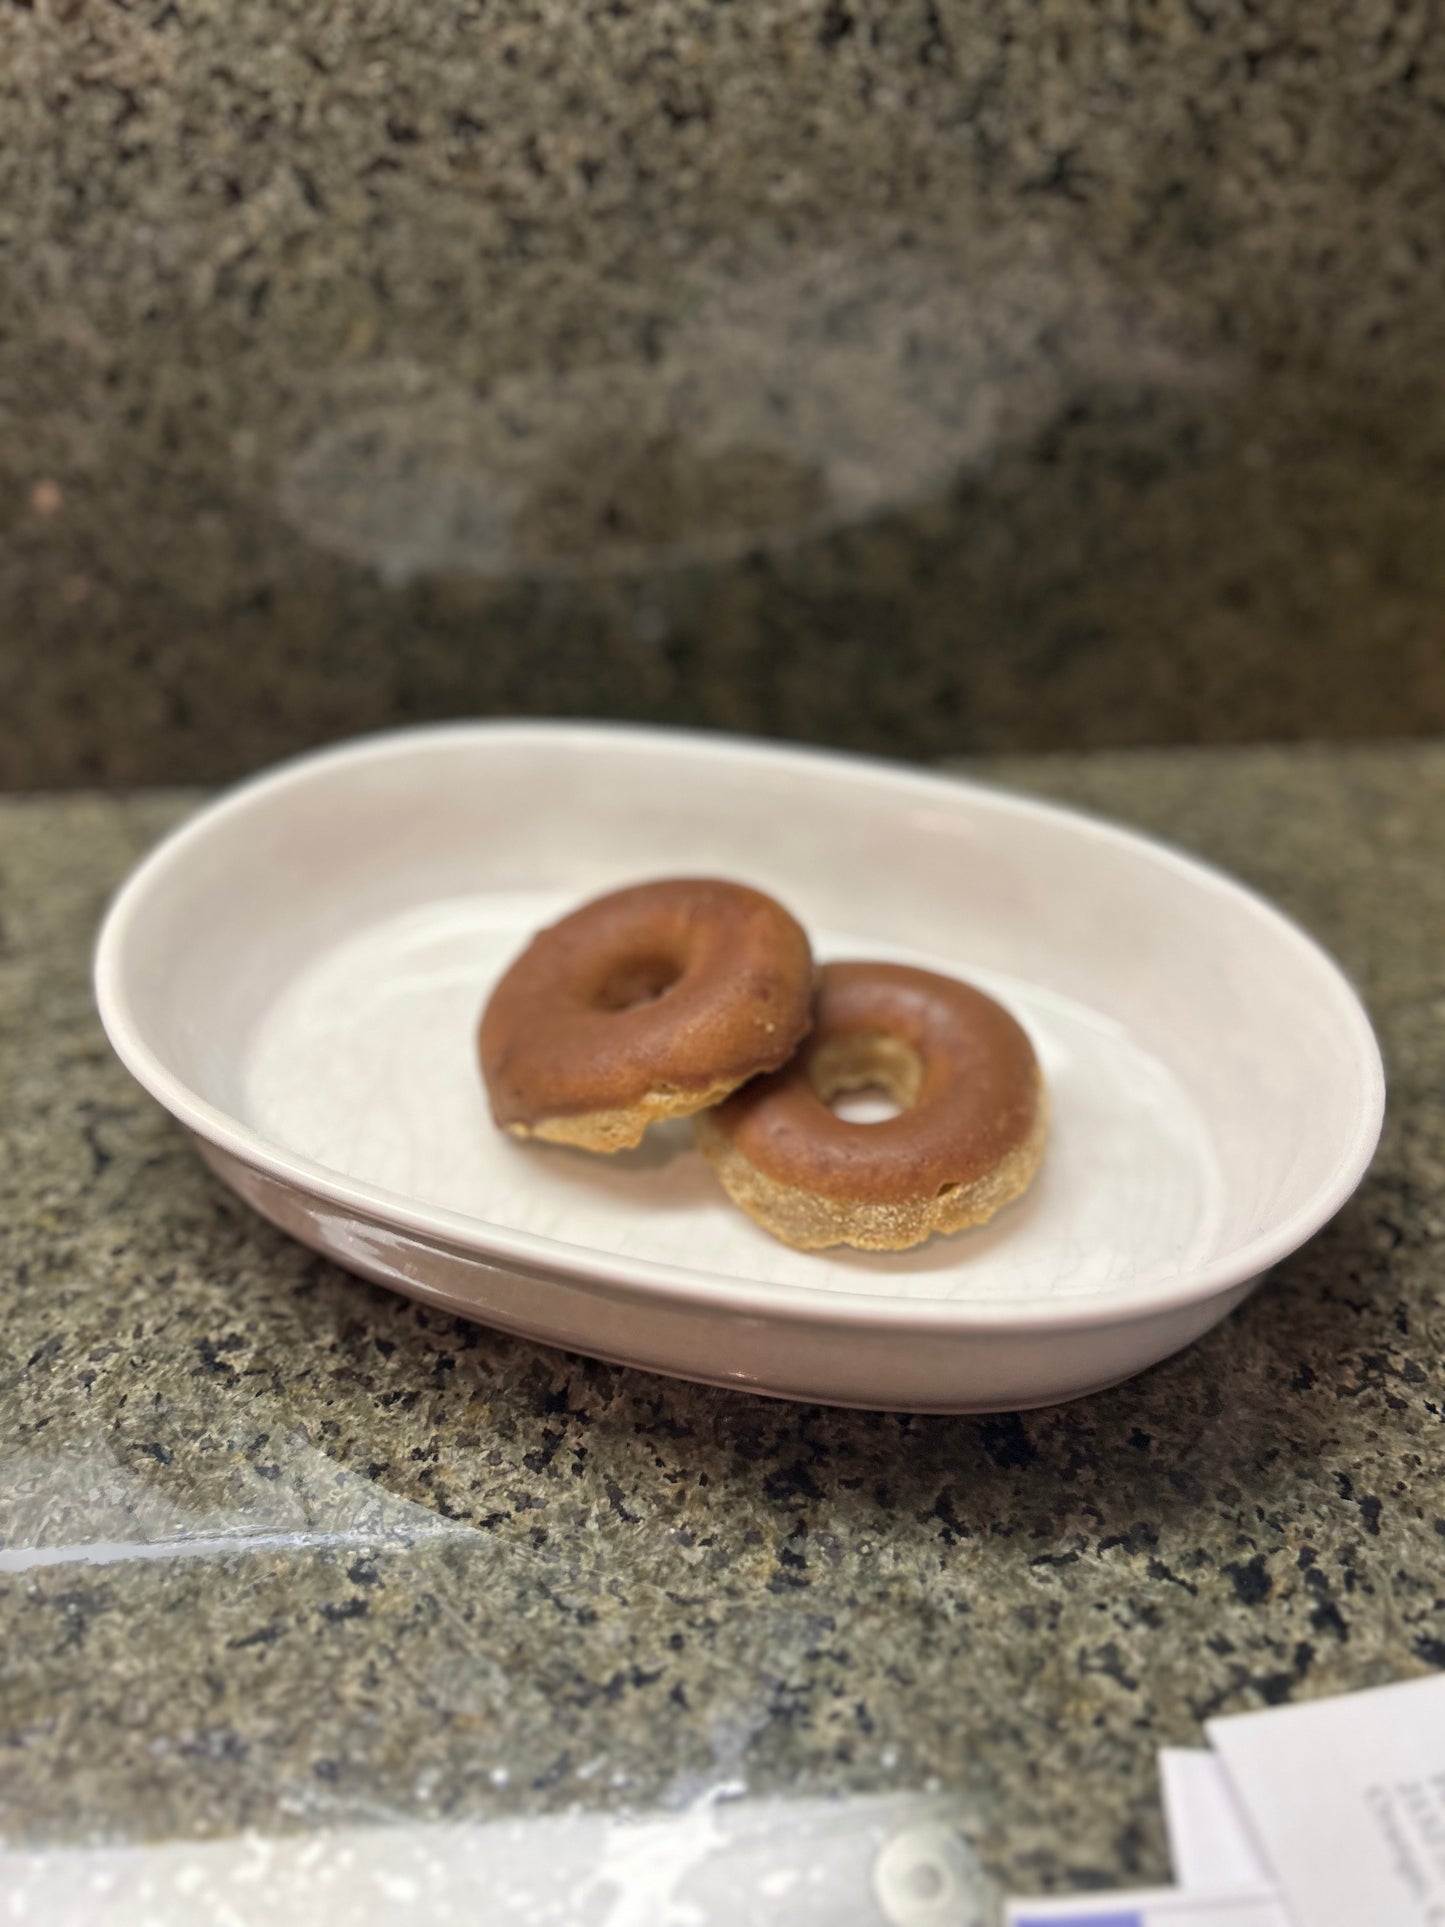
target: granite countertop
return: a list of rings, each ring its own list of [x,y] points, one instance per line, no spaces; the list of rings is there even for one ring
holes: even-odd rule
[[[930,1789],[949,1803],[989,1871],[1010,1891],[1155,1880],[1166,1871],[1153,1761],[1160,1743],[1198,1743],[1205,1716],[1383,1682],[1445,1666],[1445,1319],[1439,1293],[1445,1179],[1445,744],[1148,753],[989,764],[984,771],[1168,833],[1254,882],[1313,928],[1363,986],[1389,1060],[1390,1112],[1377,1165],[1358,1196],[1241,1311],[1188,1352],[1125,1386],[1064,1409],[969,1420],[828,1411],[690,1387],[561,1354],[438,1316],[346,1276],[247,1214],[110,1057],[90,1006],[87,951],[107,891],[195,794],[83,795],[0,804],[0,1254],[0,1836],[19,1842],[204,1838],[359,1822],[667,1806],[710,1784],[797,1795]]]
[[[94,4],[11,0],[0,26],[0,784],[215,782],[307,744],[382,724],[458,714],[586,714],[705,724],[918,756],[1189,740],[1404,734],[1445,730],[1440,494],[1445,448],[1445,35],[1416,0],[1268,11],[1251,0],[1093,6],[1078,0],[496,0]]]

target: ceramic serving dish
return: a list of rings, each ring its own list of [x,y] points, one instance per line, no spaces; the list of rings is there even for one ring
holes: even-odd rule
[[[1360,1003],[1335,964],[1297,927],[1243,886],[1175,851],[1082,814],[970,783],[827,754],[643,729],[546,723],[443,726],[379,736],[299,759],[223,795],[149,855],[118,895],[99,938],[95,985],[108,1036],[134,1076],[188,1129],[218,1174],[265,1217],[357,1273],[492,1325],[652,1370],[801,1399],[924,1410],[1000,1410],[1067,1399],[1114,1382],[1191,1342],[1332,1214],[1362,1178],[1378,1136],[1384,1093],[1379,1053]],[[474,1026],[492,981],[535,928],[584,898],[625,882],[677,873],[727,875],[778,894],[812,931],[818,955],[893,957],[967,977],[1007,1003],[1031,1033],[1053,1095],[1052,1139],[1033,1189],[986,1227],[903,1254],[797,1253],[777,1244],[728,1203],[682,1125],[655,1130],[639,1150],[609,1159],[510,1141],[491,1126],[475,1062]]]

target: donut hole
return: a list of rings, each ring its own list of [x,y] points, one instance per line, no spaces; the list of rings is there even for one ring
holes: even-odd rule
[[[682,966],[673,958],[660,955],[630,956],[620,959],[608,969],[595,990],[592,1001],[599,1010],[610,1012],[628,1011],[657,1001],[675,985],[683,974]]]
[[[847,1123],[870,1124],[886,1122],[901,1115],[904,1108],[887,1092],[877,1085],[871,1085],[841,1092],[828,1105],[834,1116]]]
[[[819,1099],[842,1121],[864,1125],[885,1122],[901,1114],[916,1102],[924,1068],[916,1051],[906,1041],[884,1032],[865,1031],[827,1040],[815,1049],[809,1061],[810,1080]]]

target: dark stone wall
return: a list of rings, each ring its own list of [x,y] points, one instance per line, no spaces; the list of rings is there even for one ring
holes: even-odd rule
[[[1258,8],[1238,0],[694,0],[490,0],[250,0],[0,0],[0,785],[216,780],[310,743],[399,721],[464,714],[587,714],[688,722],[916,755],[1154,742],[1422,733],[1445,723],[1445,39],[1411,0]]]

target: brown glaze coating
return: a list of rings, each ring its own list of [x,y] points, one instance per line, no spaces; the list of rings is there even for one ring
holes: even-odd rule
[[[699,1142],[735,1200],[784,1240],[807,1248],[845,1241],[868,1248],[901,1249],[932,1234],[983,1221],[1028,1184],[1042,1151],[1047,1111],[1038,1065],[1026,1034],[1006,1010],[972,986],[923,970],[891,964],[837,963],[822,970],[813,1031],[796,1057],[781,1070],[750,1084],[697,1122]],[[828,1107],[842,1090],[880,1084],[903,1108],[895,1118],[873,1123],[849,1122]]]
[[[540,1135],[610,1151],[638,1141],[649,1120],[688,1114],[721,1098],[747,1079],[785,1062],[808,1031],[814,972],[807,935],[783,907],[756,889],[715,879],[675,879],[642,884],[594,900],[537,935],[496,986],[482,1018],[479,1043],[482,1068],[497,1125],[519,1135]]]

